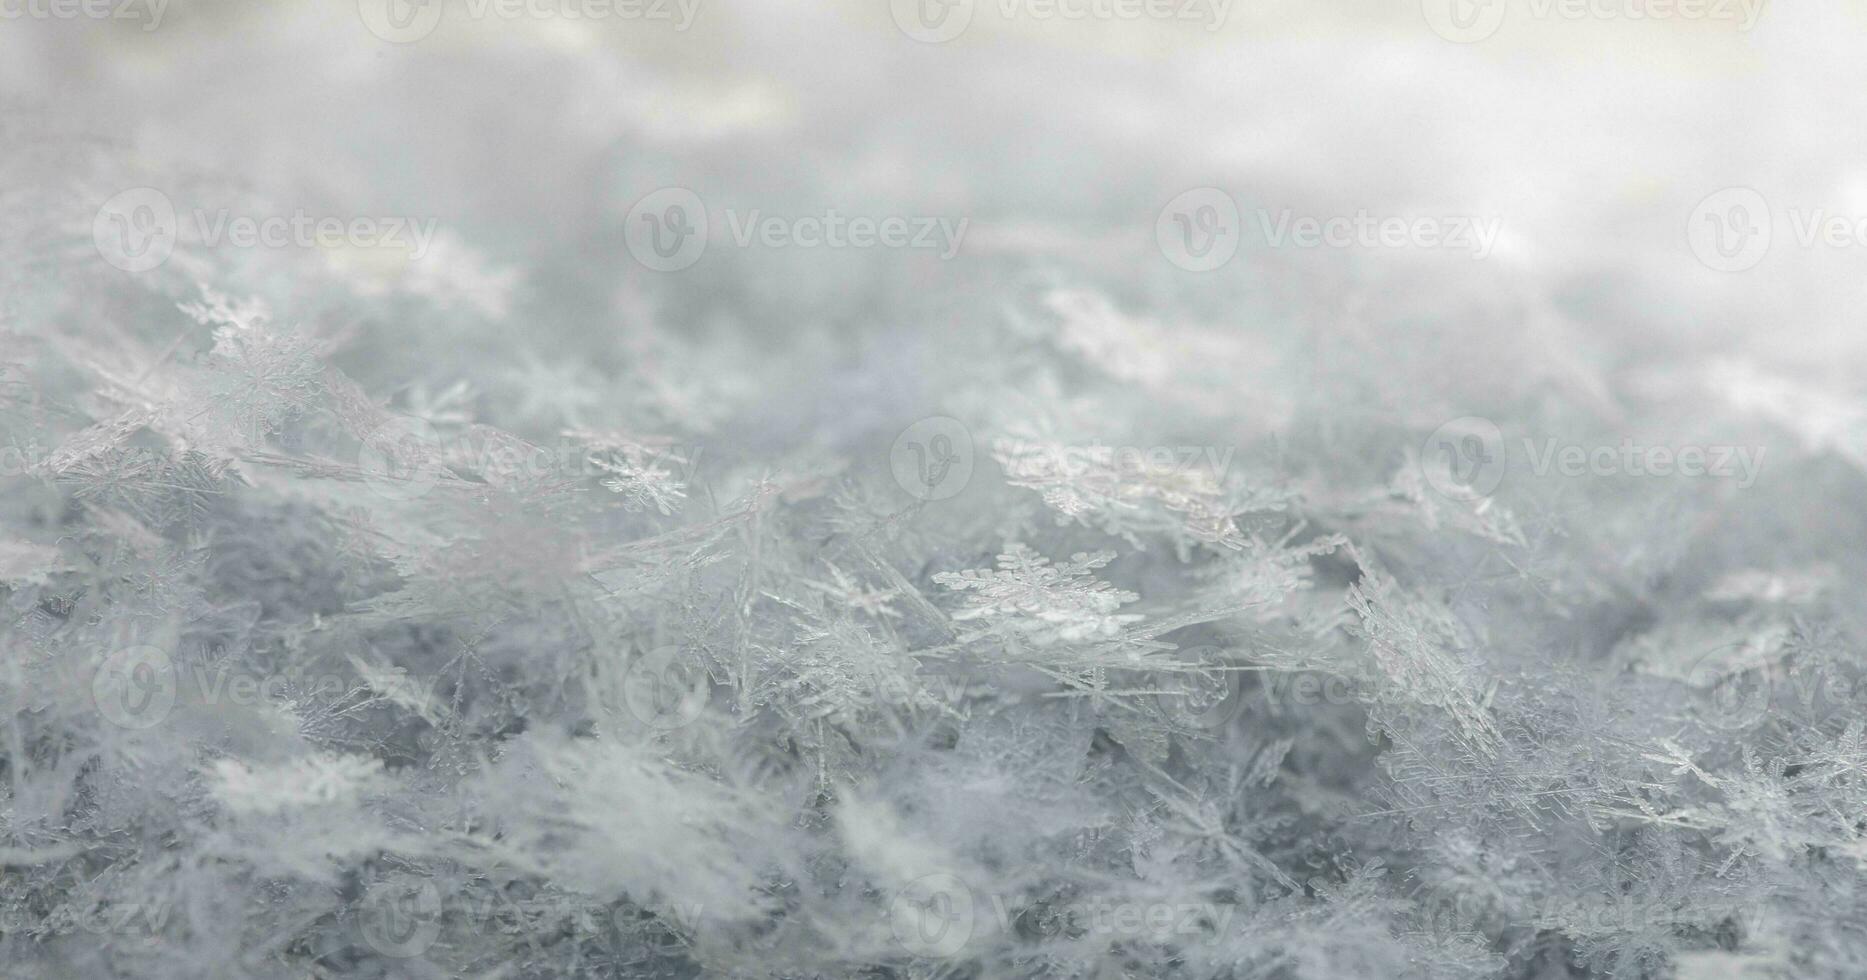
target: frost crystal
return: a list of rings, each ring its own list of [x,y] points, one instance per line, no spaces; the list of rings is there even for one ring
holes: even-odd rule
[[[997,558],[997,569],[934,574],[933,580],[951,590],[966,593],[963,606],[953,616],[958,621],[978,621],[987,632],[1008,632],[1038,646],[1118,637],[1127,624],[1141,621],[1142,615],[1117,613],[1121,606],[1139,599],[1136,594],[1118,589],[1094,577],[1093,572],[1115,559],[1115,552],[1076,553],[1066,562],[1056,565],[1024,544],[1011,542]]]
[[[1545,25],[1510,3],[1230,5],[1250,24],[1156,24],[1158,10],[1224,17],[1229,2],[1112,5],[1148,17],[1063,23],[1107,3],[579,3],[274,3],[0,0],[0,853],[0,980],[1856,980],[1867,975],[1867,338],[1857,322],[1867,180],[1856,151],[1863,4],[1655,3],[1617,26],[1604,3]],[[1482,225],[1483,256],[1445,244]]]

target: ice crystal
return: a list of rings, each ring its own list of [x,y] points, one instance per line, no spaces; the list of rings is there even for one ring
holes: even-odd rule
[[[641,446],[628,446],[621,449],[618,458],[607,459],[590,457],[591,464],[612,475],[602,481],[603,487],[626,498],[626,505],[634,511],[651,507],[664,516],[673,515],[686,495],[684,486],[663,460],[651,457]],[[677,457],[674,462],[685,463]]]
[[[939,573],[933,576],[934,581],[956,592],[966,593],[961,608],[952,615],[960,622],[977,621],[985,632],[1008,632],[1038,646],[1117,637],[1128,624],[1142,620],[1142,615],[1118,613],[1120,607],[1139,598],[1094,577],[1094,572],[1115,559],[1114,552],[1074,553],[1068,561],[1055,565],[1025,544],[1013,542],[997,557],[997,569]]]
[[[295,5],[206,5],[145,38],[101,29],[13,58],[29,22],[0,32],[0,77],[11,87],[50,66],[73,92],[136,82],[89,135],[62,104],[0,114],[0,762],[0,976],[28,978],[711,978],[1173,980],[1858,978],[1867,953],[1867,740],[1863,409],[1851,347],[1734,341],[1733,322],[1795,323],[1829,256],[1776,252],[1745,276],[1704,271],[1663,303],[1646,302],[1621,235],[1587,235],[1586,203],[1549,236],[1520,213],[1481,273],[1391,249],[1250,247],[1202,273],[1181,253],[1224,225],[1224,196],[1328,201],[1364,161],[1282,104],[1266,129],[1233,84],[1199,118],[1250,129],[1171,160],[1206,206],[1164,211],[1162,132],[1117,71],[1066,73],[1098,111],[1052,113],[1021,141],[1113,140],[1123,154],[1044,153],[1041,180],[1000,154],[920,180],[924,151],[977,149],[968,128],[1008,125],[992,110],[950,127],[882,126],[852,166],[841,114],[822,115],[794,44],[876,19],[787,8],[782,57],[752,30],[726,59],[586,35],[587,24],[445,20],[431,40],[367,51]],[[422,257],[391,246],[204,243],[196,222],[261,216],[261,193],[340,211],[429,206],[445,229]],[[766,245],[826,194],[823,212],[979,208],[962,254]],[[876,58],[949,63],[934,94],[860,93],[895,109],[986,105],[1004,25],[977,23],[963,41],[807,56],[834,86]],[[331,95],[317,112],[248,92],[215,24],[224,6],[262,50],[286,37]],[[1663,214],[1668,249],[1702,188],[1670,171],[1620,196]],[[1164,75],[1233,75],[1224,38],[1177,50]],[[107,252],[164,224],[166,197],[180,230],[154,268]],[[1741,447],[1763,462],[1754,485],[1677,465]],[[176,72],[236,89],[259,110],[226,127],[226,99],[163,86]],[[526,73],[528,92],[573,89],[602,97],[516,101],[474,51]],[[1737,300],[1775,266],[1809,276],[1758,307]],[[1409,206],[1437,199],[1414,158],[1389,154]],[[1257,168],[1290,153],[1317,153],[1316,186]],[[689,268],[658,270],[673,239],[707,247]],[[211,152],[226,132],[252,167],[226,175]],[[1785,42],[1759,30],[1744,55],[1766,66]],[[501,139],[430,140],[486,118]],[[1105,44],[1042,44],[1063,67]],[[1460,98],[1494,92],[1478,56]],[[340,118],[372,138],[322,139]]]

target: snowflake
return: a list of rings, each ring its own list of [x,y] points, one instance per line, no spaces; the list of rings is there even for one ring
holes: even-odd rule
[[[1054,441],[1002,438],[993,443],[993,453],[1011,485],[1039,491],[1047,505],[1059,512],[1058,524],[1074,522],[1097,527],[1142,548],[1141,534],[1167,534],[1179,542],[1192,541],[1234,550],[1245,547],[1245,540],[1233,520],[1240,513],[1282,510],[1289,496],[1273,489],[1253,492],[1244,499],[1234,499],[1222,481],[1217,465],[1162,446],[1146,452],[1100,445],[1073,446]]]
[[[669,469],[661,465],[664,458],[684,465],[687,460],[668,454],[652,457],[643,447],[631,445],[620,449],[621,458],[604,459],[596,456],[589,457],[591,464],[613,475],[603,480],[604,487],[625,497],[625,506],[633,512],[652,506],[666,517],[675,513],[686,496],[685,484]]]
[[[321,385],[323,367],[309,342],[289,332],[260,328],[246,328],[236,324],[217,329],[211,359],[218,370],[208,410],[240,427],[252,442],[301,414]]]
[[[994,630],[1007,631],[1038,645],[1116,638],[1128,624],[1142,620],[1141,615],[1117,613],[1120,607],[1139,598],[1135,593],[1119,590],[1095,578],[1091,572],[1107,565],[1115,556],[1113,552],[1075,553],[1068,562],[1054,565],[1026,545],[1012,542],[998,558],[996,571],[973,570],[936,574],[933,580],[952,590],[969,592],[964,607],[953,616],[958,621],[985,621]]]

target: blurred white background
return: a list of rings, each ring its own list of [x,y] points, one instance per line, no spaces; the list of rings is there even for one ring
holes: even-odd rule
[[[936,296],[966,271],[1006,258],[1069,261],[1147,295],[1234,313],[1240,301],[1325,320],[1360,317],[1375,335],[1404,346],[1421,319],[1480,339],[1520,336],[1557,359],[1586,348],[1599,367],[1655,360],[1785,376],[1845,401],[1867,351],[1860,325],[1867,242],[1798,244],[1797,214],[1867,218],[1866,5],[1607,2],[1582,12],[1534,0],[1471,7],[1502,22],[1483,40],[1457,44],[1434,31],[1437,0],[1318,3],[1238,0],[1216,19],[1201,5],[1188,21],[1068,19],[978,0],[963,33],[940,44],[910,39],[883,1],[700,0],[684,30],[671,19],[473,16],[467,0],[450,0],[438,27],[415,43],[391,44],[370,33],[365,2],[173,2],[158,21],[17,16],[0,22],[0,80],[22,128],[70,126],[111,139],[151,173],[236,176],[248,192],[313,210],[434,216],[446,233],[458,281],[505,271],[513,288],[551,297],[541,334],[608,313],[606,289],[637,274],[619,245],[622,219],[635,199],[663,185],[691,186],[713,206],[788,214],[829,207],[968,217],[967,248],[953,267],[850,252],[725,252],[682,282],[708,310],[759,311],[766,340],[806,326],[884,318],[873,282]],[[1246,212],[1480,215],[1503,223],[1491,258],[1415,249],[1351,255],[1327,249],[1264,254],[1247,217],[1244,252],[1219,272],[1193,277],[1160,260],[1153,220],[1174,194],[1203,185],[1225,188]],[[1753,268],[1725,273],[1700,262],[1685,233],[1700,200],[1730,185],[1755,188],[1773,209],[1774,244]],[[67,188],[100,198],[113,187]]]

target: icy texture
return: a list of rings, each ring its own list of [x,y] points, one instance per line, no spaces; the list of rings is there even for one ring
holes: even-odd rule
[[[1619,233],[1676,174],[1615,186],[1618,204],[1512,213],[1517,259],[1244,250],[1222,271],[1193,275],[1163,259],[1152,235],[1158,207],[1191,180],[1144,109],[1166,100],[1116,43],[1072,61],[1093,105],[994,115],[1008,79],[980,36],[925,90],[866,91],[895,48],[854,45],[813,63],[860,11],[751,10],[775,22],[677,82],[650,45],[519,24],[468,56],[444,33],[415,53],[360,44],[341,12],[175,11],[160,41],[47,42],[34,66],[69,65],[97,102],[4,148],[0,326],[0,976],[31,978],[1206,978],[1217,980],[1859,977],[1867,967],[1867,428],[1860,343],[1762,317],[1734,339],[1730,305]],[[160,268],[126,273],[93,249],[97,202],[143,185],[168,187],[180,206],[365,214],[425,203],[448,225],[424,259],[331,248],[218,249],[184,241]],[[691,178],[721,207],[972,215],[961,256],[734,248],[723,220],[701,264],[653,274],[628,253],[621,229],[640,195]],[[1422,162],[1311,138],[1308,92],[1293,92],[1203,161],[1276,158],[1271,169],[1232,171],[1240,199],[1347,188],[1376,204],[1415,200]],[[1312,64],[1407,77],[1406,58],[1341,42],[1330,57],[1187,54],[1177,79],[1215,126],[1262,80]],[[1692,477],[1631,470],[1622,446],[1734,450],[1722,473]],[[254,119],[233,111],[250,71],[214,19],[284,60]],[[1652,114],[1616,118],[1633,141],[1683,95],[1654,83]],[[949,147],[937,127],[893,129],[904,103],[959,127]],[[166,125],[112,125],[100,91]],[[1538,179],[1472,163],[1461,187]],[[1380,113],[1320,98],[1343,133]],[[1078,138],[1039,168],[1009,149]],[[1562,87],[1559,77],[1514,88],[1516,110]],[[740,58],[799,80],[793,89],[736,72]],[[876,120],[848,145],[829,135],[848,114]],[[1503,99],[1481,81],[1433,89]],[[299,124],[369,145],[300,138]],[[1405,126],[1446,126],[1445,105]]]

